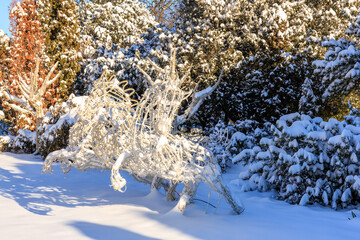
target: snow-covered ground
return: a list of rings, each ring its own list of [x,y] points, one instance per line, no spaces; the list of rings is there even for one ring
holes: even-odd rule
[[[32,155],[18,155],[0,152],[0,239],[49,239],[53,240],[60,239],[277,239],[360,239],[360,211],[352,210],[358,217],[353,218],[350,210],[336,211],[318,206],[304,207],[291,205],[271,198],[272,193],[261,193],[257,192],[237,193],[242,200],[246,208],[245,212],[240,216],[234,215],[225,201],[221,200],[217,210],[200,201],[187,207],[184,216],[173,210],[175,203],[166,201],[162,191],[149,193],[149,186],[135,181],[128,175],[123,174],[128,181],[128,188],[125,193],[115,192],[110,186],[110,173],[101,171],[81,172],[74,169],[64,176],[57,165],[54,169],[54,174],[41,174],[42,160]],[[196,198],[207,201],[209,190],[205,185],[201,185]],[[238,169],[234,169],[224,176],[228,182],[237,178]],[[220,196],[211,191],[210,203],[217,205]],[[232,191],[238,191],[241,187],[231,184]]]

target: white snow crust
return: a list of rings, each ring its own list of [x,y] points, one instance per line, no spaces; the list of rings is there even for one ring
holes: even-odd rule
[[[163,192],[157,191],[149,192],[149,187],[128,177],[128,190],[124,193],[115,192],[110,186],[110,172],[93,171],[83,172],[74,169],[64,177],[59,166],[54,166],[54,174],[40,174],[43,162],[40,158],[32,155],[20,155],[5,153],[0,153],[0,229],[1,239],[50,239],[54,240],[71,239],[134,239],[210,239],[246,239],[250,240],[273,239],[281,240],[296,239],[358,239],[360,219],[352,218],[351,211],[335,211],[331,209],[317,206],[296,206],[272,198],[273,193],[243,192],[234,184],[243,185],[242,181],[233,181],[237,176],[239,169],[233,168],[224,176],[226,181],[233,183],[231,189],[243,200],[246,210],[242,215],[233,215],[231,208],[222,200],[216,210],[197,200],[183,215],[174,210],[175,203],[166,201]],[[209,190],[203,183],[199,188],[196,198],[207,201]],[[211,192],[210,202],[216,206],[219,199],[218,195]],[[356,215],[360,215],[359,210],[352,210]]]

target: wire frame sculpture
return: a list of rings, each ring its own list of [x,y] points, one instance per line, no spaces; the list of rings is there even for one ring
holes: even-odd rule
[[[78,113],[79,119],[71,130],[68,148],[51,153],[44,163],[43,172],[52,172],[52,163],[56,161],[61,162],[63,171],[67,172],[73,167],[81,170],[94,169],[111,169],[111,182],[115,190],[126,191],[126,180],[120,175],[119,170],[127,171],[140,181],[149,183],[158,188],[161,184],[167,192],[167,197],[170,201],[175,199],[174,193],[177,183],[184,183],[185,187],[178,203],[178,209],[183,212],[187,204],[191,202],[196,192],[197,184],[202,180],[224,197],[230,204],[235,212],[240,214],[244,209],[232,195],[228,188],[223,183],[219,167],[212,155],[206,148],[176,132],[178,121],[177,114],[183,100],[191,94],[181,89],[181,83],[186,79],[187,75],[180,79],[175,70],[176,63],[175,50],[173,50],[169,68],[163,69],[150,61],[156,68],[159,73],[160,79],[153,81],[150,76],[140,68],[139,69],[147,78],[149,86],[138,103],[131,99],[134,89],[126,89],[127,82],[118,83],[114,77],[108,80],[101,78],[95,85],[83,108]]]

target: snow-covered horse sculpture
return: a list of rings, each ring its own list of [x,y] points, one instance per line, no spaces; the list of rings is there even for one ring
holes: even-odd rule
[[[190,140],[177,132],[176,126],[194,113],[205,97],[212,93],[212,88],[193,96],[193,101],[184,116],[177,116],[181,103],[189,94],[180,88],[182,82],[186,79],[187,75],[180,79],[175,70],[176,62],[174,49],[172,50],[170,68],[165,70],[150,62],[159,72],[160,80],[153,81],[150,76],[141,69],[140,70],[147,78],[149,86],[138,103],[131,99],[132,89],[126,89],[126,82],[117,83],[114,77],[108,81],[100,80],[96,83],[82,110],[78,113],[79,119],[70,132],[69,147],[52,153],[47,157],[43,168],[44,172],[52,171],[51,164],[55,161],[61,161],[64,172],[68,172],[72,166],[82,170],[94,168],[111,169],[111,182],[115,190],[123,191],[126,186],[126,180],[120,176],[119,170],[127,171],[140,181],[150,183],[154,187],[163,186],[166,191],[168,200],[176,200],[174,194],[177,183],[183,183],[185,186],[177,206],[182,213],[187,204],[191,202],[196,192],[197,184],[202,180],[225,198],[238,215],[245,209],[238,203],[229,190],[223,183],[219,167],[210,152],[198,143]]]

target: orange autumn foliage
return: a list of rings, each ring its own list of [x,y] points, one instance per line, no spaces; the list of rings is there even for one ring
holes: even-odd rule
[[[30,74],[35,68],[37,58],[44,58],[44,52],[43,54],[44,47],[45,35],[41,31],[40,22],[37,15],[37,9],[36,0],[13,0],[9,8],[10,16],[10,30],[12,34],[10,52],[11,59],[9,71],[9,77],[6,79],[9,93],[19,98],[22,98],[21,92],[19,88],[19,81],[25,81],[26,84],[30,84]],[[11,111],[6,102],[2,103],[6,111],[8,109],[8,118],[14,125],[14,131],[20,128],[34,130],[35,128],[35,118],[30,116]],[[55,84],[46,92],[43,100],[46,106],[48,106],[55,103],[58,98]],[[41,64],[39,70],[38,86],[42,85],[44,79],[47,73],[47,70],[44,64]]]

